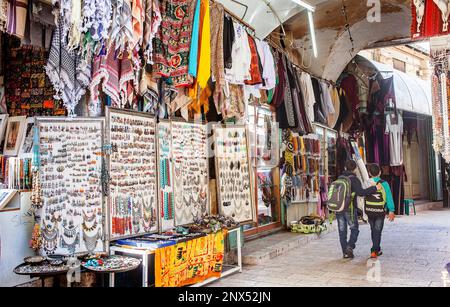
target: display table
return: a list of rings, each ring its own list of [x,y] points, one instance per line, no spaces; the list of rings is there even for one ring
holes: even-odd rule
[[[110,254],[114,255],[117,253],[121,253],[138,256],[138,257],[142,258],[142,287],[148,287],[149,275],[149,269],[148,262],[149,256],[155,254],[155,249],[145,249],[133,247],[120,246],[116,246],[112,245],[114,246],[110,246]],[[223,265],[223,269],[221,277],[214,277],[210,278],[190,286],[196,287],[205,285],[214,281],[222,277],[227,276],[236,272],[242,272],[242,261],[241,238],[241,227],[236,228],[228,230],[228,234],[235,232],[237,235],[237,265]],[[114,273],[110,273],[109,286],[114,288],[115,282]]]
[[[142,287],[148,287],[148,259],[149,255],[154,253],[154,250],[150,250],[140,249],[130,247],[112,246],[110,248],[110,254],[114,256],[117,252],[135,255],[142,258]],[[118,272],[112,272],[111,274],[110,272],[109,284],[110,288],[115,286],[115,273],[120,273]]]
[[[71,268],[67,265],[61,265],[55,266],[47,263],[35,265],[30,264],[22,263],[13,270],[15,274],[22,275],[27,275],[31,278],[39,278],[41,281],[41,286],[44,287],[44,279],[47,277],[54,277],[55,279],[54,283],[54,287],[59,287],[59,277],[64,274],[66,274]]]
[[[93,272],[97,274],[110,274],[110,280],[114,278],[114,273],[121,273],[128,272],[134,270],[138,268],[141,262],[141,260],[135,258],[122,256],[118,255],[112,255],[105,258],[101,258],[101,264],[99,265],[97,264],[99,260],[97,259],[92,259],[84,262],[80,265],[87,270]]]

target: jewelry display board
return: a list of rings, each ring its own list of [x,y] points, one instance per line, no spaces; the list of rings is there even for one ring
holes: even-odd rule
[[[102,152],[104,119],[37,118],[37,124],[39,135],[40,186],[42,197],[41,221],[42,247],[41,254],[61,254],[65,255],[77,253],[104,251],[104,216],[102,183],[103,179],[103,161]]]
[[[109,221],[110,239],[112,240],[129,236],[139,235],[158,231],[157,206],[157,177],[156,172],[155,119],[146,113],[129,111],[107,108],[108,130],[108,137],[111,147],[111,153],[109,159],[110,190],[109,201]]]
[[[175,202],[174,198],[172,153],[172,142],[171,123],[162,121],[158,123],[157,133],[158,137],[158,155],[159,177],[158,193],[159,199],[159,209],[160,227],[161,231],[165,231],[174,227],[175,225]]]
[[[208,213],[209,193],[208,176],[209,178],[207,131],[207,125],[182,122],[172,122],[172,150],[175,202],[175,225],[182,225],[194,222],[194,220]]]
[[[216,166],[216,175],[218,182],[219,213],[225,216],[231,217],[236,221],[241,223],[251,221],[253,221],[253,212],[250,173],[248,154],[247,135],[247,130],[245,126],[234,126],[232,127],[215,127],[214,131]]]

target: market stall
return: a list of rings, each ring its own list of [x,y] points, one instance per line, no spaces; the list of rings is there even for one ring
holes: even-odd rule
[[[333,121],[338,117],[339,99],[337,84],[312,76],[294,62],[280,41],[260,38],[254,28],[216,1],[198,0],[93,1],[92,5],[82,1],[80,9],[72,10],[69,0],[56,1],[53,5],[36,0],[29,0],[30,5],[15,12],[17,27],[2,27],[0,72],[2,76],[0,138],[3,142],[0,167],[2,187],[29,193],[31,225],[26,229],[31,239],[29,253],[40,257],[36,263],[23,263],[23,252],[14,263],[17,275],[62,277],[71,280],[66,274],[70,261],[78,262],[82,272],[95,274],[98,284],[120,285],[137,282],[131,276],[139,275],[139,286],[173,286],[199,285],[242,270],[241,248],[244,236],[256,235],[279,228],[292,218],[286,209],[292,203],[306,202],[311,207],[306,211],[325,217],[326,185],[335,174]],[[284,147],[286,133],[295,138],[292,162]]]

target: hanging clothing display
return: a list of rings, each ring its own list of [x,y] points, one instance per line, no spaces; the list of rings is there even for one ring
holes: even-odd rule
[[[214,101],[216,109],[220,115],[223,101],[223,89],[225,85],[225,72],[224,49],[224,26],[225,22],[224,17],[224,8],[222,4],[215,2],[211,4],[210,20],[211,36],[211,75],[212,79],[215,83],[214,88]]]
[[[304,72],[300,72],[300,84],[303,96],[303,99],[307,113],[307,115],[311,122],[315,121],[314,112],[314,106],[316,102],[314,94],[314,90],[312,84],[311,77],[308,73]]]
[[[7,12],[8,16],[7,21],[7,33],[14,35],[20,38],[24,38],[26,22],[28,6],[28,0],[15,0],[13,1],[4,1],[8,3]]]
[[[411,2],[412,14],[411,35],[414,39],[423,38],[427,38],[440,35],[450,34],[450,29],[449,25],[450,19],[450,4],[448,0],[415,0]]]
[[[80,69],[80,54],[75,50],[70,50],[63,38],[63,29],[62,18],[61,18],[53,35],[52,44],[46,68],[46,72],[56,92],[55,98],[62,100],[65,107],[67,108],[69,115],[75,114],[75,108],[79,101],[85,93],[87,85],[89,85],[91,76]]]
[[[243,84],[247,80],[251,80],[250,70],[251,60],[251,51],[249,46],[248,35],[244,27],[240,24],[236,22],[233,22],[234,36],[234,42],[232,48],[232,55],[231,53],[232,63],[231,68],[226,68],[225,71],[226,79],[229,83],[234,84]]]
[[[180,0],[161,0],[161,22],[160,29],[157,33],[154,40],[155,45],[154,54],[154,74],[171,79],[172,84],[176,86],[190,86],[193,80],[188,74],[189,52],[193,22],[196,1]]]

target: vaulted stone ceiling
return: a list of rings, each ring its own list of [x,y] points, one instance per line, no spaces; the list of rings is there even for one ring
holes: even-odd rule
[[[313,58],[311,47],[307,16],[305,12],[301,12],[286,21],[284,25],[287,35],[284,41],[300,64],[315,75],[326,79],[335,81],[345,67],[353,57],[350,52],[351,46],[348,33],[345,28],[346,21],[342,12],[342,0],[330,0],[317,4],[314,20],[319,53],[318,58]],[[368,22],[367,15],[369,8],[366,0],[345,0],[347,14],[355,49],[353,55],[359,51],[380,42],[409,39],[410,35],[411,15],[411,0],[381,0],[381,22]],[[275,40],[279,38],[279,29],[270,35]]]

